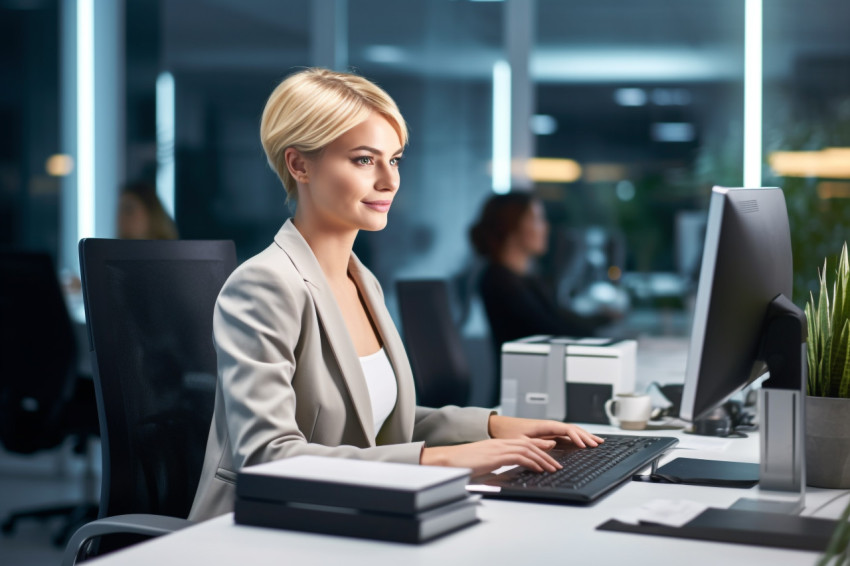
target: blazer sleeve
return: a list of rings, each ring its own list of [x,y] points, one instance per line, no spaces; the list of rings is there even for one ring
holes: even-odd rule
[[[302,314],[309,305],[288,287],[287,281],[267,266],[243,265],[226,284],[217,301],[214,317],[214,341],[218,356],[218,371],[222,386],[226,419],[235,468],[303,454],[419,464],[423,442],[372,447],[331,446],[309,443],[296,422],[296,395],[292,383],[298,358],[297,354],[303,320]]]
[[[438,409],[416,406],[413,441],[424,441],[427,446],[458,444],[483,440],[491,438],[488,431],[489,417],[497,412],[489,409],[473,407],[446,406]]]

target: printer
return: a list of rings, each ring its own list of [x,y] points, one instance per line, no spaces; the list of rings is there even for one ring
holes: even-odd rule
[[[572,338],[547,335],[538,335],[504,343],[501,352],[501,413],[507,416],[605,424],[609,422],[604,409],[605,402],[616,394],[633,392],[635,387],[637,342],[633,340],[615,340],[604,338]]]

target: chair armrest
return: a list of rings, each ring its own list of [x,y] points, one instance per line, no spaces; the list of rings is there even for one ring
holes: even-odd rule
[[[194,522],[184,519],[160,515],[146,514],[126,514],[96,520],[84,525],[76,531],[67,544],[63,555],[62,566],[74,566],[81,548],[89,540],[95,537],[111,534],[137,534],[155,537],[171,533],[194,524]]]

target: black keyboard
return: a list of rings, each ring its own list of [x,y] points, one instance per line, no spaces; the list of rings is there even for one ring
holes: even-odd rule
[[[481,482],[485,486],[499,490],[470,486],[470,491],[480,491],[486,495],[516,498],[545,499],[555,499],[589,503],[626,480],[670,449],[679,441],[675,438],[634,436],[598,435],[606,441],[595,448],[570,448],[553,450],[549,452],[564,468],[552,473],[547,472],[539,473],[523,467],[519,467]]]

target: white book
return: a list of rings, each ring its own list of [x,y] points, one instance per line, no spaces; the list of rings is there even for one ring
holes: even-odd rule
[[[465,488],[471,473],[471,469],[430,466],[304,455],[243,468],[237,475],[237,498],[283,502],[307,503],[388,513],[413,514],[466,496]]]

